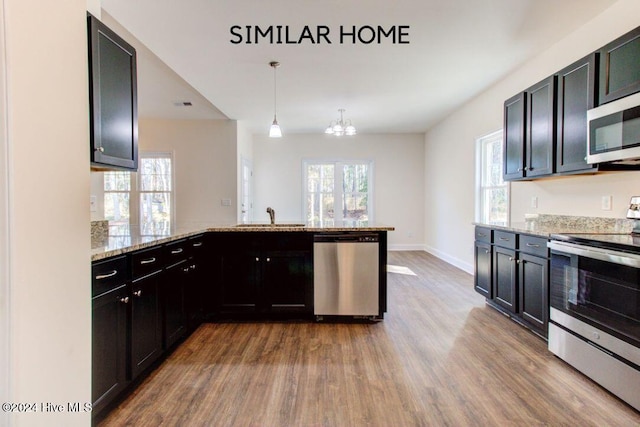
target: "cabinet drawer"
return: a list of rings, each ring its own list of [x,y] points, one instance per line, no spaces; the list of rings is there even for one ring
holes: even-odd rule
[[[132,269],[132,275],[134,280],[147,275],[155,271],[162,269],[163,266],[162,259],[163,252],[161,246],[150,248],[133,253],[131,257]]]
[[[540,256],[546,258],[548,257],[548,253],[547,244],[548,240],[546,238],[530,236],[531,235],[520,235],[519,240],[519,247],[520,251],[534,255]]]
[[[492,232],[494,231],[488,228],[476,226],[475,231],[475,241],[480,242],[488,243],[492,243]]]
[[[188,247],[191,255],[195,257],[200,255],[204,251],[205,247],[205,235],[199,235],[188,238]]]
[[[165,265],[168,267],[180,262],[188,258],[189,254],[189,246],[187,240],[183,239],[184,240],[180,240],[166,244],[164,248]]]
[[[95,297],[127,282],[130,278],[128,264],[128,256],[118,256],[120,257],[110,258],[104,261],[96,262],[92,264],[92,297]]]
[[[517,245],[517,237],[515,233],[495,230],[494,233],[494,244],[499,246],[512,249],[516,249]]]

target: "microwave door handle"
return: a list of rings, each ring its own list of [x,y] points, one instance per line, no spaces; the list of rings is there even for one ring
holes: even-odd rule
[[[603,261],[635,268],[640,268],[640,256],[623,252],[569,243],[554,241],[548,242],[548,248],[557,253],[575,255]]]

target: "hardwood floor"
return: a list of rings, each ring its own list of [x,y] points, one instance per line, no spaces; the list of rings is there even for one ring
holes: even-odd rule
[[[417,276],[388,273],[388,311],[383,322],[372,324],[331,324],[296,322],[204,324],[189,338],[128,398],[102,422],[102,426],[140,425],[257,426],[640,426],[640,414],[547,351],[545,342],[484,304],[484,299],[473,291],[471,276],[424,252],[389,252],[389,264],[409,267]]]

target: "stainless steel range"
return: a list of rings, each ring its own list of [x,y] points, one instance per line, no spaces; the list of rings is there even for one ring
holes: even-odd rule
[[[616,234],[570,235],[554,235],[549,243],[551,254],[550,293],[550,319],[548,341],[549,350],[603,386],[635,408],[640,410],[640,236],[633,234],[624,235]]]

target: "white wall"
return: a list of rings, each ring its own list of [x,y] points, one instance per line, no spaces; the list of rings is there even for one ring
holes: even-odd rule
[[[302,159],[320,158],[374,160],[374,208],[375,222],[396,227],[388,236],[390,248],[419,249],[423,248],[424,193],[424,136],[417,134],[371,135],[361,134],[351,137],[338,138],[320,134],[292,135],[274,140],[262,135],[254,135],[254,178],[255,186],[254,221],[268,221],[267,206],[273,207],[278,221],[300,221],[304,216],[302,208]]]
[[[428,250],[470,272],[473,266],[474,174],[474,141],[478,137],[502,128],[504,100],[606,44],[612,40],[640,25],[640,3],[636,0],[620,0],[600,15],[519,68],[511,72],[501,81],[449,116],[426,134],[425,177],[427,183],[425,217],[426,231],[425,238]],[[631,195],[640,194],[640,177],[638,172],[583,176],[512,184],[511,221],[521,221],[528,212],[592,216],[624,216],[623,207]],[[613,195],[613,211],[600,210],[600,198],[605,195]],[[534,195],[538,197],[538,210],[529,208],[531,199]]]
[[[139,151],[172,151],[174,160],[175,204],[176,225],[180,228],[185,225],[202,222],[235,223],[237,214],[237,123],[231,120],[185,120],[139,119]],[[222,206],[221,199],[229,199],[232,206]]]
[[[9,313],[10,371],[8,401],[64,404],[91,401],[91,295],[89,215],[87,205],[89,186],[87,42],[86,31],[86,0],[69,0],[62,2],[45,2],[37,0],[4,0],[7,73],[8,216],[9,226]],[[90,413],[57,413],[13,413],[9,421],[15,425],[44,426],[85,426],[90,424]]]

